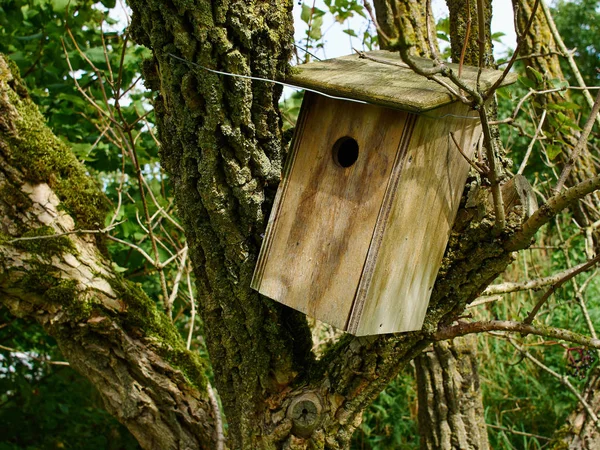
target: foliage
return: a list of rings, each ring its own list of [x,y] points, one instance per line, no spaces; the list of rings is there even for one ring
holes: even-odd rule
[[[0,342],[4,348],[0,348],[0,450],[32,449],[95,449],[132,450],[140,447],[125,427],[121,425],[102,409],[101,401],[95,390],[86,379],[67,366],[50,364],[46,361],[61,361],[62,357],[54,341],[36,323],[14,318],[4,309],[0,309],[0,323],[5,324],[0,330]],[[22,352],[7,351],[8,347]]]
[[[553,9],[556,25],[568,49],[575,49],[575,59],[587,85],[591,86],[597,85],[600,80],[600,74],[596,71],[600,57],[600,2],[596,0],[585,0],[571,1],[559,0]],[[565,63],[563,68],[566,74],[571,74]],[[571,75],[566,75],[570,79]]]
[[[352,444],[353,449],[383,450],[388,449],[407,450],[420,448],[418,436],[415,379],[413,371],[409,366],[408,370],[403,371],[379,396],[377,400],[365,411],[363,421],[353,437]]]

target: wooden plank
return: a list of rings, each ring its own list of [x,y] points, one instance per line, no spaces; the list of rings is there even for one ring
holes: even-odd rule
[[[454,132],[457,140],[467,155],[473,155],[480,132],[479,120],[457,117],[469,115],[468,107],[456,103],[436,112],[440,115],[451,114],[443,120],[419,115],[411,136],[409,148],[405,153],[395,195],[386,195],[387,202],[381,207],[384,212],[378,216],[385,222],[376,226],[384,230],[382,238],[374,241],[368,255],[365,267],[374,266],[373,270],[364,274],[351,316],[347,331],[359,335],[366,335],[417,330],[421,329],[431,293],[456,214],[469,170],[469,166],[451,141],[449,133]]]
[[[297,146],[291,155],[290,170],[282,181],[276,207],[270,220],[272,224],[267,234],[263,265],[253,281],[253,287],[269,297],[342,329],[346,326],[385,191],[401,139],[407,114],[369,105],[353,104],[307,93],[311,114],[306,114]],[[353,165],[344,169],[335,163],[332,152],[333,144],[344,135],[355,139],[359,146],[358,161]]]
[[[297,66],[294,72],[285,81],[298,86],[317,90],[332,95],[360,100],[379,105],[414,112],[423,112],[452,103],[456,99],[443,87],[437,83],[414,73],[411,69],[385,64],[362,58],[356,54]],[[500,77],[501,71],[484,69],[481,76],[481,88],[489,88]],[[398,53],[379,50],[365,54],[392,63],[402,63]],[[470,87],[476,86],[478,68],[463,66],[462,77]],[[425,67],[431,67],[433,61],[417,57],[417,62]],[[516,74],[510,74],[502,84],[506,85],[516,81]],[[446,64],[456,73],[458,73],[458,64]],[[443,79],[450,83],[448,78]]]

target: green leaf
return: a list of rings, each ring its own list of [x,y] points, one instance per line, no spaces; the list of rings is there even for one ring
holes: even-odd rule
[[[541,84],[543,82],[543,78],[542,74],[530,66],[527,66],[526,70],[534,76],[538,83],[539,84]]]
[[[119,266],[117,263],[113,262],[111,264],[114,271],[118,273],[122,273],[128,270],[129,269]]]
[[[554,160],[562,151],[562,146],[554,144],[550,144],[546,146],[546,152],[550,160]]]
[[[102,47],[95,47],[87,49],[84,53],[94,64],[101,64],[106,62],[104,50]]]
[[[536,85],[536,83],[530,79],[526,77],[522,76],[518,76],[518,81],[526,87],[533,89],[535,89]]]
[[[301,19],[303,21],[306,23],[309,23],[312,13],[312,7],[311,7],[306,4],[302,4]]]
[[[353,37],[358,37],[358,36],[354,30],[352,29],[344,29],[343,32]]]

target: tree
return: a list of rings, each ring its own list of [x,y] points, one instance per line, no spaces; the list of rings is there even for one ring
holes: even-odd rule
[[[248,289],[286,148],[277,103],[281,89],[269,83],[224,77],[203,68],[280,80],[290,69],[287,62],[292,54],[290,2],[133,2],[132,38],[152,50],[152,57],[144,62],[145,83],[156,92],[155,107],[163,163],[173,186],[195,272],[205,336],[228,425],[228,445],[233,448],[344,448],[361,419],[362,411],[403,367],[432,342],[478,331],[497,330],[536,334],[599,348],[598,341],[567,330],[539,326],[533,321],[491,321],[453,324],[466,308],[514,259],[514,252],[528,247],[536,231],[569,205],[600,187],[598,176],[591,176],[549,197],[544,206],[528,218],[522,205],[503,204],[500,182],[505,175],[505,162],[493,127],[486,131],[487,171],[474,178],[483,189],[488,181],[495,200],[489,208],[462,209],[435,285],[423,331],[398,335],[358,338],[344,334],[317,359],[313,353],[307,318]],[[209,395],[203,363],[196,353],[189,352],[172,322],[141,289],[118,274],[103,249],[105,198],[64,144],[52,135],[29,98],[13,65],[3,58],[0,67],[0,128],[2,224],[0,289],[2,302],[15,316],[35,318],[55,337],[66,359],[97,386],[108,410],[127,426],[144,448],[213,448],[221,443],[216,412]],[[399,23],[397,36],[381,31],[410,63],[411,37]],[[491,93],[470,92],[485,121],[490,121],[482,100]],[[452,31],[454,44],[468,32],[465,22]],[[489,27],[469,37],[490,44]],[[479,10],[490,18],[490,4],[479,1]],[[390,12],[410,2],[390,2]],[[450,2],[450,11],[460,2]]]

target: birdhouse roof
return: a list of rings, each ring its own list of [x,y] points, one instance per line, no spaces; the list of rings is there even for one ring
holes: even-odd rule
[[[415,112],[424,112],[453,102],[457,99],[448,90],[436,82],[415,73],[402,62],[398,53],[380,50],[365,53],[370,59],[355,54],[306,64],[297,67],[294,73],[287,78],[286,82],[301,87],[315,90],[331,95],[363,101],[383,106]],[[502,75],[501,70],[483,69],[480,78],[481,89],[489,88]],[[461,78],[470,86],[476,87],[478,67],[463,66]],[[415,57],[416,62],[423,67],[432,67],[432,60]],[[516,79],[516,75],[510,74],[503,80],[502,85],[512,84]],[[459,64],[446,63],[457,75]],[[452,85],[448,78],[442,79]]]

